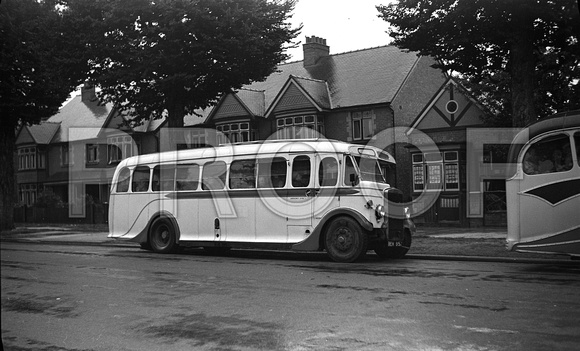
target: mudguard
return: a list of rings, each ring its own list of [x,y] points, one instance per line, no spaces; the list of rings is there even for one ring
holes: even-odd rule
[[[292,250],[301,251],[319,251],[323,249],[323,246],[320,241],[322,230],[328,221],[339,215],[347,215],[354,218],[366,231],[373,231],[373,224],[360,213],[351,209],[344,209],[336,209],[329,212],[325,215],[314,229],[312,233],[304,240],[291,246]]]

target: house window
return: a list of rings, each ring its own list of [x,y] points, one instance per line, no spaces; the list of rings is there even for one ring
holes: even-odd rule
[[[365,111],[361,112],[354,112],[351,114],[352,126],[352,136],[353,140],[370,140],[374,135],[374,115],[373,111]]]
[[[60,165],[64,167],[68,166],[73,164],[73,150],[72,145],[68,144],[64,145],[61,145],[60,150]]]
[[[24,148],[18,148],[18,170],[25,170],[36,169],[37,161],[37,155],[36,148],[32,147],[28,147]]]
[[[129,157],[133,156],[137,154],[133,146],[133,139],[129,136],[119,136],[115,137],[111,137],[107,139],[107,143],[108,163],[110,164],[117,163],[123,159]]]
[[[218,144],[234,143],[252,141],[256,139],[255,130],[251,129],[249,122],[238,122],[234,123],[229,123],[216,125],[216,130],[222,133],[218,133]]]
[[[98,144],[87,144],[86,147],[86,160],[87,164],[95,164],[99,162],[99,155]]]
[[[30,206],[36,202],[37,196],[37,188],[36,184],[21,184],[20,187],[19,191],[20,195],[20,202],[28,206]]]
[[[277,139],[309,139],[316,138],[318,133],[323,135],[324,129],[323,120],[321,116],[309,115],[299,116],[281,118],[277,119]]]
[[[458,151],[447,151],[442,153],[438,152],[418,153],[412,155],[413,183],[413,190],[416,191],[443,189],[450,191],[459,190],[459,174]]]
[[[186,144],[182,149],[190,149],[203,147],[207,145],[206,140],[206,135],[204,129],[200,129],[195,128],[184,131],[184,136]]]

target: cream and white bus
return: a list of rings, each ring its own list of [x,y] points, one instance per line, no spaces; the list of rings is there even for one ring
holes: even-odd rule
[[[340,262],[352,262],[360,258],[369,250],[373,250],[380,258],[402,258],[410,247],[415,228],[403,204],[402,192],[386,183],[384,172],[394,172],[395,161],[390,154],[377,148],[325,140],[287,140],[245,143],[144,155],[125,159],[118,165],[113,178],[109,212],[109,237],[134,241],[158,253],[169,253],[180,247],[202,247],[210,251],[225,251],[231,248],[253,248],[286,249],[302,251],[326,251],[333,260]]]
[[[506,182],[508,226],[507,249],[512,251],[557,254],[580,255],[580,110],[560,114],[538,121],[522,131],[514,138],[509,155],[510,162],[516,165],[515,175]]]

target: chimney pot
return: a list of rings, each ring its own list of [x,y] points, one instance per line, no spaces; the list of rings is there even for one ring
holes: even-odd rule
[[[304,67],[312,66],[317,64],[320,59],[324,57],[329,56],[329,46],[326,45],[326,39],[314,36],[306,37],[306,42],[303,46],[304,62],[303,60]]]

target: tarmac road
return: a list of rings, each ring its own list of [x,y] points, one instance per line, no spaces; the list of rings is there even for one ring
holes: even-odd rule
[[[506,228],[498,227],[469,228],[447,227],[418,227],[408,257],[413,258],[444,260],[468,260],[506,262],[534,262],[539,260],[543,263],[547,260],[561,262],[571,262],[570,256],[561,255],[548,255],[510,252],[505,249]],[[46,243],[64,245],[91,245],[117,247],[140,247],[135,243],[107,238],[107,225],[72,225],[58,224],[40,225],[18,225],[15,230],[2,232],[0,236],[0,241],[15,242]]]

